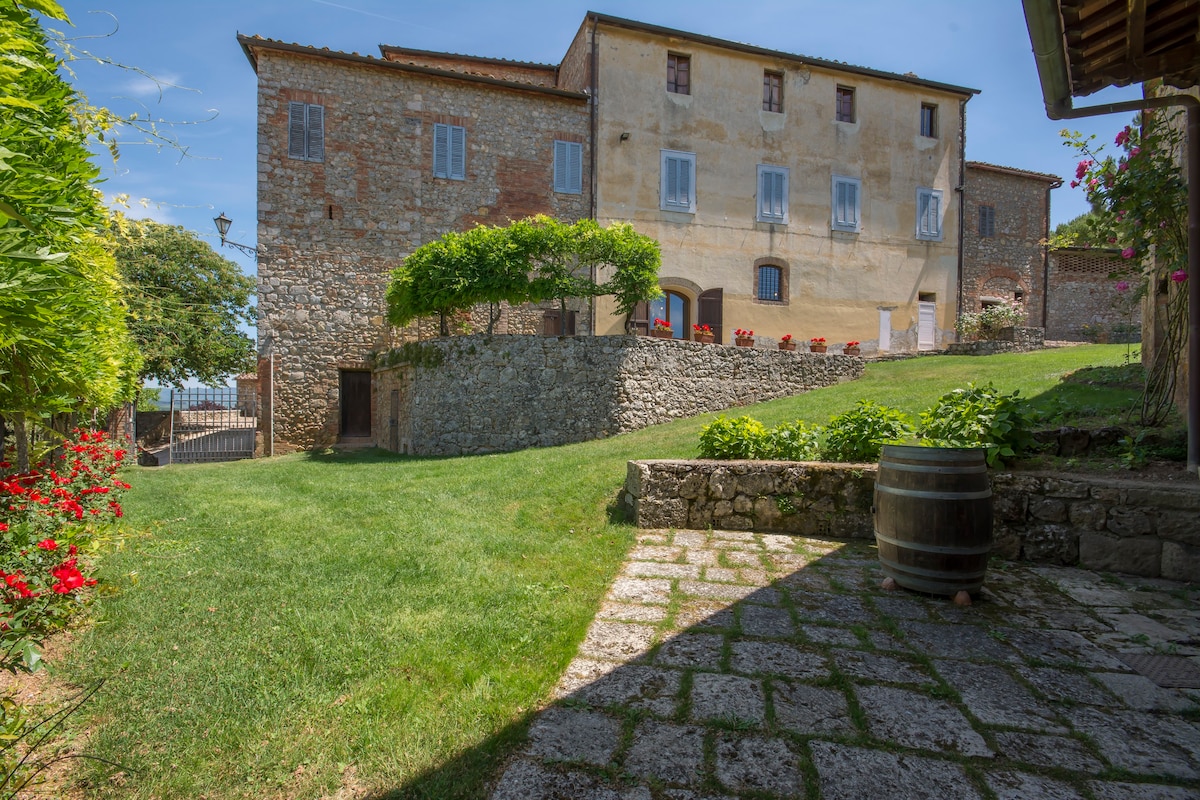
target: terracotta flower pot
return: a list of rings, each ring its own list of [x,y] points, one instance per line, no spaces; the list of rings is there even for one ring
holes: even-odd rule
[[[810,352],[815,353],[825,353],[827,350],[827,345],[821,344],[810,344]]]
[[[861,354],[861,351],[859,347],[845,347],[844,350],[844,354],[848,355],[857,356]]]
[[[694,341],[703,344],[712,344],[715,338],[715,334],[707,334],[695,333],[693,336]]]
[[[794,351],[797,346],[795,342],[789,341],[785,342],[781,341],[778,345],[779,350]]]
[[[754,347],[754,338],[736,338],[735,341],[736,346],[743,347]]]
[[[651,330],[650,334],[652,337],[664,339],[669,339],[673,338],[673,332],[670,330],[665,331],[655,330]]]

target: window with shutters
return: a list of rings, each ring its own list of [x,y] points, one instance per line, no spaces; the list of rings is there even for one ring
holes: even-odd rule
[[[835,117],[837,121],[852,123],[856,121],[855,112],[855,92],[854,87],[836,86],[836,106]]]
[[[942,191],[921,187],[917,191],[917,214],[916,237],[922,240],[942,241],[941,209],[942,205]]]
[[[937,138],[938,134],[937,105],[923,103],[921,106],[920,117],[920,134],[926,137]]]
[[[782,96],[783,92],[783,73],[768,71],[764,71],[763,86],[763,111],[782,113],[783,109]]]
[[[834,175],[832,179],[832,215],[831,226],[834,230],[850,232],[859,232],[861,228],[861,183],[859,179],[842,176]]]
[[[695,213],[696,201],[694,184],[695,180],[695,153],[667,150],[661,150],[660,207],[664,210]]]
[[[324,133],[323,124],[324,106],[299,102],[289,102],[288,153],[289,158],[323,163],[324,157]]]
[[[559,193],[582,194],[582,143],[554,140],[553,190]]]
[[[667,91],[674,93],[686,95],[690,95],[690,56],[671,53],[667,57]]]
[[[788,184],[789,168],[759,164],[757,168],[758,182],[758,204],[757,221],[784,224],[788,223]]]
[[[995,236],[995,210],[994,206],[986,205],[979,205],[978,236],[985,238],[990,238]]]
[[[457,180],[465,180],[466,131],[465,127],[454,125],[435,123],[434,128],[434,176]]]

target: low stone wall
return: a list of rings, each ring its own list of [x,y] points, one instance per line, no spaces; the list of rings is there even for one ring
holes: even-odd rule
[[[950,343],[946,351],[951,355],[988,355],[1004,352],[1024,352],[1045,348],[1045,330],[1039,327],[1015,327],[1001,329],[997,340],[957,342]]]
[[[634,336],[564,337],[480,335],[453,337],[411,345],[380,358],[387,365],[375,370],[375,436],[377,445],[394,451],[425,455],[444,455],[506,451],[538,446],[551,446],[600,438],[676,419],[792,395],[861,376],[864,363],[862,358],[711,345]]]
[[[1167,487],[1145,482],[1022,471],[993,471],[990,475],[993,494],[995,554],[1002,557],[1189,581],[1200,578],[1200,486]],[[877,466],[794,462],[653,460],[630,462],[622,501],[632,521],[641,528],[711,528],[852,538],[873,537],[872,502]]]

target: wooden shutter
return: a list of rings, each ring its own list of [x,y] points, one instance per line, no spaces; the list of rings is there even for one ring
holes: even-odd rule
[[[434,143],[433,166],[435,177],[449,177],[449,126],[442,124],[434,124]]]
[[[457,179],[465,179],[465,147],[466,131],[464,127],[458,126],[449,126],[450,140],[450,170],[449,177]]]
[[[553,190],[557,192],[568,192],[568,172],[568,142],[556,140],[554,144],[553,185]]]
[[[689,160],[680,158],[678,161],[678,201],[680,205],[691,208],[691,191],[692,179],[691,172],[691,163]]]
[[[289,102],[288,143],[288,157],[302,159],[306,158],[306,143],[305,139],[306,121],[306,104],[298,102]]]
[[[715,342],[723,343],[723,289],[709,289],[698,296],[698,324],[703,325],[707,324],[711,327],[715,336]]]
[[[679,159],[668,156],[666,159],[667,172],[666,181],[666,203],[670,205],[679,205]]]
[[[305,156],[309,161],[323,162],[324,152],[323,105],[307,105],[306,134],[307,138],[305,150]]]
[[[569,143],[567,148],[569,160],[568,171],[568,191],[572,193],[582,193],[582,143]]]

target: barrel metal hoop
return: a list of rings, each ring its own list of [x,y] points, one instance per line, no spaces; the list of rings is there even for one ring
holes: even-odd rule
[[[876,483],[875,491],[898,496],[928,499],[957,500],[972,500],[990,498],[992,494],[990,487],[986,490],[971,492],[947,492],[927,491],[896,488]]]
[[[927,569],[904,564],[881,557],[881,565],[899,573],[934,579],[939,579],[957,584],[962,583],[970,583],[982,580],[986,573],[986,569],[975,571],[943,571]]]
[[[900,463],[888,461],[880,461],[880,470],[885,469],[908,472],[944,474],[974,474],[987,473],[986,464],[961,466],[947,465],[932,466]]]
[[[989,553],[992,548],[991,542],[986,544],[967,547],[960,547],[926,544],[899,540],[883,534],[876,530],[875,535],[878,540],[905,550],[934,554],[957,555],[983,555]]]

